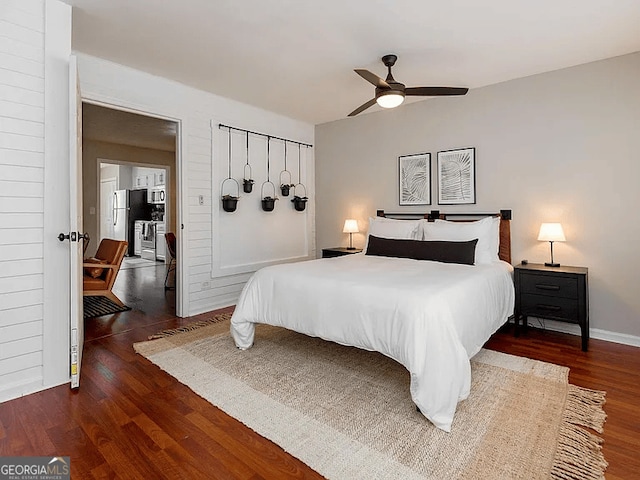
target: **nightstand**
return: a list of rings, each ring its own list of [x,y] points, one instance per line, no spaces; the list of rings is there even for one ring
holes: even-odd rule
[[[578,324],[581,330],[582,350],[587,352],[589,335],[588,296],[588,269],[583,267],[562,266],[558,267],[549,267],[542,264],[521,264],[514,267],[514,277],[516,298],[515,307],[516,336],[518,334],[520,317],[523,319],[523,331],[527,329],[527,316]]]
[[[343,247],[335,247],[333,248],[328,248],[322,249],[322,258],[329,258],[347,255],[358,253],[362,252],[362,249],[350,249]]]

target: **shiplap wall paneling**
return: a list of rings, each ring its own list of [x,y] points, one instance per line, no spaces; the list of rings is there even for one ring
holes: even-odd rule
[[[191,310],[207,310],[207,305],[219,296],[218,289],[219,285],[209,281],[210,277],[212,259],[210,246],[212,241],[211,230],[211,193],[212,189],[211,174],[211,151],[210,132],[208,126],[208,115],[201,111],[195,111],[189,117],[189,133],[187,140],[189,161],[185,166],[187,189],[187,200],[189,231],[188,247],[191,267],[189,278],[189,302]],[[201,194],[203,199],[202,206],[198,198]],[[203,285],[210,285],[206,289]]]
[[[242,126],[257,131],[267,131],[275,135],[313,143],[314,126],[164,79],[87,55],[79,55],[80,77],[84,99],[96,101],[164,116],[181,122],[180,163],[180,181],[181,221],[184,225],[180,238],[185,256],[181,260],[181,270],[187,272],[183,284],[185,315],[192,315],[235,303],[248,275],[213,275],[213,247],[229,232],[215,228],[212,220],[219,205],[219,184],[211,179],[217,177],[213,170],[218,166],[212,154],[211,119],[216,118],[229,124]],[[258,192],[241,200],[245,208],[260,209]],[[304,235],[311,236],[312,219]],[[308,165],[313,173],[313,158],[309,158]],[[243,172],[237,171],[234,176],[241,179]],[[311,208],[308,217],[312,218],[314,212]],[[289,207],[281,202],[280,208]],[[310,189],[314,181],[310,176]],[[203,204],[198,200],[203,196]]]
[[[43,321],[43,246],[44,150],[44,0],[2,0],[0,23],[0,401],[13,395],[22,388],[27,389],[42,382]]]

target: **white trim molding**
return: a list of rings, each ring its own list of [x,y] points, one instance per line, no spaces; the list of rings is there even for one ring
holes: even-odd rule
[[[632,335],[615,332],[599,329],[590,328],[589,332],[590,336],[590,339],[595,339],[607,341],[636,347],[640,347],[640,337]],[[580,327],[576,324],[572,324],[550,320],[540,320],[540,324],[537,320],[527,323],[533,327],[540,326],[544,329],[557,332],[580,336],[581,334]]]

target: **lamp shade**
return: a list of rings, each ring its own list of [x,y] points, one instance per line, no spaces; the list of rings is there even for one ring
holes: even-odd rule
[[[557,241],[564,242],[566,240],[561,223],[542,223],[540,227],[538,238],[539,241],[548,241],[552,242]]]
[[[377,96],[376,101],[378,105],[384,108],[394,108],[402,104],[404,100],[404,94],[392,90],[390,91],[382,92]]]
[[[347,219],[344,224],[343,231],[343,233],[357,233],[359,232],[357,220],[353,219]]]

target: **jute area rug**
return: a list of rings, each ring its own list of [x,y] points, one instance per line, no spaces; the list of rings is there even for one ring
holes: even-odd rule
[[[601,452],[601,439],[592,431],[601,432],[604,421],[604,392],[587,390],[568,384],[568,368],[485,350],[472,358],[472,395],[458,406],[451,434],[436,428],[416,411],[409,394],[409,374],[403,366],[380,354],[343,346],[263,324],[257,327],[254,347],[246,351],[238,351],[229,335],[229,321],[225,320],[185,332],[165,332],[164,338],[135,344],[134,349],[210,402],[263,436],[271,440],[327,478],[338,479],[601,479],[607,465]]]

